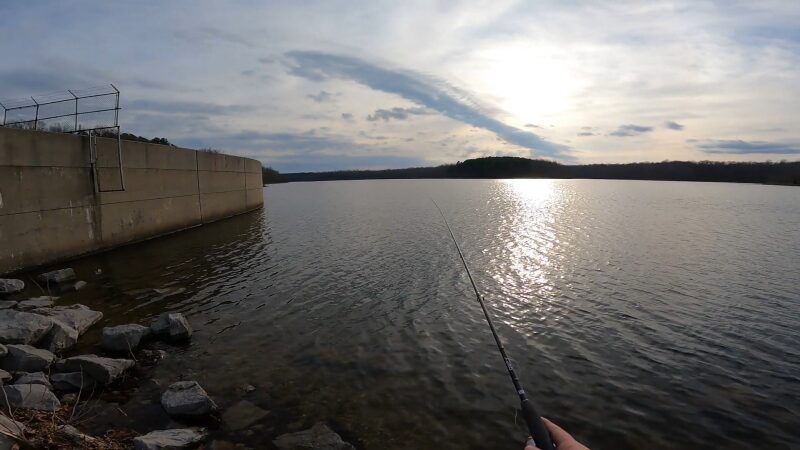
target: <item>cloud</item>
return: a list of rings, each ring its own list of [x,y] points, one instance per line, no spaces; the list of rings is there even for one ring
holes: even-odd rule
[[[382,120],[386,122],[392,119],[399,120],[405,120],[412,115],[423,115],[430,114],[430,111],[422,107],[408,108],[394,107],[388,110],[386,109],[378,109],[372,114],[367,116],[367,121],[375,121]]]
[[[444,83],[413,72],[387,69],[357,58],[314,51],[291,51],[286,53],[289,74],[313,81],[324,81],[334,78],[351,80],[375,90],[398,95],[417,104],[438,112],[450,118],[491,132],[505,141],[529,149],[532,155],[541,155],[569,159],[569,147],[549,141],[533,133],[507,125],[492,117],[465,94]]]
[[[125,109],[136,111],[142,111],[179,114],[201,114],[214,115],[242,113],[255,111],[256,107],[247,105],[223,105],[204,102],[186,101],[166,101],[141,99],[128,102],[124,105]]]
[[[608,134],[611,136],[622,137],[626,137],[639,135],[645,133],[650,132],[654,129],[652,127],[629,124],[619,126],[618,129]]]
[[[664,123],[665,127],[672,130],[683,130],[685,127],[683,125],[673,121],[668,121]]]
[[[307,95],[307,97],[319,103],[330,101],[334,98],[334,94],[330,94],[332,93],[325,91],[321,91],[317,94],[311,94]]]
[[[595,136],[596,134],[592,132],[588,131],[578,132],[577,136],[584,137],[591,136]]]
[[[351,122],[355,119],[354,118],[353,114],[349,113],[342,113],[341,116],[342,119],[346,121]]]
[[[536,128],[540,129],[543,127],[534,124],[532,123],[528,123],[524,125],[524,127],[529,128]]]
[[[730,140],[706,140],[704,141],[689,141],[692,142],[697,142],[697,147],[706,153],[713,154],[737,154],[741,155],[752,154],[781,154],[785,155],[792,154],[800,154],[800,144],[796,143],[787,143],[756,141]]]

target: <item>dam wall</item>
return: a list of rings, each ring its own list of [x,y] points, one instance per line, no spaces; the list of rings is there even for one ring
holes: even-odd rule
[[[253,159],[132,141],[121,141],[121,168],[117,139],[99,138],[92,144],[87,136],[4,128],[0,128],[0,274],[9,273],[124,245],[196,226],[260,208],[263,204],[261,163]]]

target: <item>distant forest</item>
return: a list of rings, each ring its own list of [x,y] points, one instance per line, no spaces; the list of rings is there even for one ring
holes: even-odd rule
[[[281,173],[269,167],[263,169],[264,183],[340,180],[448,178],[477,179],[518,178],[548,178],[567,179],[571,178],[681,181],[692,181],[800,185],[800,162],[716,162],[708,161],[696,162],[670,161],[647,163],[568,165],[544,160],[513,157],[484,157],[451,164],[429,167],[377,170],[353,170],[322,172]]]

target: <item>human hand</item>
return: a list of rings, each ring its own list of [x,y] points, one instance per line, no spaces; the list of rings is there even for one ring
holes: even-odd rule
[[[566,431],[557,425],[545,418],[542,418],[544,424],[554,444],[558,450],[590,450],[589,448],[583,445],[576,440]],[[539,450],[534,444],[532,440],[529,440],[524,450]]]

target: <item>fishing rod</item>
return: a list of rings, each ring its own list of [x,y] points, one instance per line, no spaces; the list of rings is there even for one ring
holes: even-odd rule
[[[510,377],[519,397],[521,406],[522,414],[532,438],[536,445],[540,450],[556,450],[540,416],[530,399],[528,398],[514,369],[497,332],[491,317],[485,304],[484,297],[480,292],[472,276],[465,258],[444,213],[437,203],[431,198],[432,201],[440,213],[456,248],[459,256],[462,262],[478,301],[481,307],[495,341],[497,347],[504,361]]]

